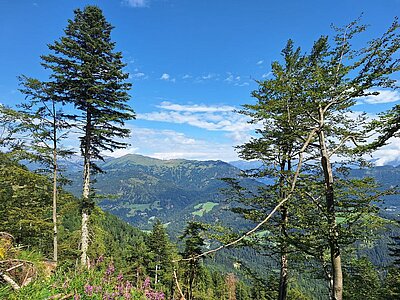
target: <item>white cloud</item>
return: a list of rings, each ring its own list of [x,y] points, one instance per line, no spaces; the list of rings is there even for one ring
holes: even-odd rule
[[[200,77],[204,80],[213,79],[211,78],[215,77],[215,74],[208,73],[207,75],[203,75]]]
[[[136,147],[127,147],[129,148],[122,149],[118,149],[112,152],[106,152],[105,155],[113,157],[120,157],[129,154],[136,154],[138,150],[138,148]]]
[[[220,80],[220,75],[215,73],[208,73],[195,77],[194,83],[201,83],[207,81],[215,80],[216,81]]]
[[[395,165],[399,165],[400,163],[400,138],[393,138],[391,139],[390,140],[390,144],[384,146],[372,154],[373,159],[375,159],[375,163],[377,166],[388,165],[386,164]]]
[[[264,62],[264,60],[260,60],[255,64],[260,65],[262,65]]]
[[[176,104],[166,101],[162,102],[161,103],[158,107],[163,109],[175,111],[197,112],[229,112],[233,111],[236,107],[224,105],[220,106],[216,106],[200,105],[196,104],[192,105],[184,105]]]
[[[188,136],[183,133],[172,130],[161,130],[137,127],[131,127],[132,135],[130,143],[136,147],[128,149],[126,153],[136,153],[160,159],[179,159],[212,160],[221,160],[230,161],[238,159],[234,149],[234,144],[229,142],[223,143],[208,141],[204,139],[198,139]],[[123,154],[123,152],[117,154]]]
[[[269,73],[264,73],[262,76],[263,80],[264,79],[268,77],[273,73],[271,72],[267,72]]]
[[[230,82],[234,81],[234,76],[231,74],[229,74],[227,78],[223,80],[225,81]]]
[[[235,83],[235,86],[240,86],[241,87],[245,86],[249,86],[249,83],[248,82],[244,82],[242,83]]]
[[[160,78],[160,80],[169,81],[175,83],[176,81],[176,79],[175,78],[171,78],[170,74],[166,73],[163,73]]]
[[[235,85],[239,85],[239,83],[241,80],[241,76],[237,75],[232,74],[234,73],[228,72],[227,73],[228,76],[223,80],[229,83],[235,83]]]
[[[192,76],[188,74],[184,74],[186,75],[182,76],[182,79],[186,80],[184,79],[188,79],[192,78]]]
[[[161,77],[159,78],[162,80],[166,80],[167,82],[170,78],[170,75],[167,73],[163,73]]]
[[[125,5],[129,5],[128,6],[136,8],[147,7],[149,6],[149,0],[124,0],[121,2]]]
[[[137,79],[148,79],[148,77],[145,73],[141,72],[137,72],[136,70],[136,73],[131,74],[130,76],[131,80],[132,78]]]
[[[174,104],[169,102],[162,102],[158,107],[162,109],[161,111],[146,113],[137,115],[137,118],[142,120],[173,123],[178,124],[186,124],[203,129],[211,131],[242,132],[254,131],[257,126],[248,123],[249,117],[233,112],[234,107],[228,106],[187,105]]]
[[[376,95],[377,96],[372,95],[365,97],[360,98],[360,99],[363,103],[372,104],[378,104],[395,102],[400,100],[400,92],[397,90],[374,90],[374,92],[378,92],[380,94]]]

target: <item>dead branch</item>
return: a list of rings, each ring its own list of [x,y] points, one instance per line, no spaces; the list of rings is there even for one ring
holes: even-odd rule
[[[14,290],[19,290],[20,288],[20,287],[12,278],[5,274],[1,272],[0,273],[0,274],[4,281],[11,285]]]
[[[181,288],[180,287],[176,272],[176,271],[175,267],[173,271],[173,275],[175,282],[176,286],[179,292],[181,297],[180,300],[186,300],[183,293]]]
[[[7,269],[6,268],[6,272],[8,272],[12,270],[20,267],[24,265],[25,264],[21,263],[20,264],[13,266]]]

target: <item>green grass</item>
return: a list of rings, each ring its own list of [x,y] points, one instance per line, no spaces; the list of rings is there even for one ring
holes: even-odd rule
[[[201,203],[193,207],[198,211],[196,211],[192,212],[192,215],[200,216],[201,217],[206,213],[210,212],[214,207],[219,205],[218,203],[212,202],[207,202],[205,203]]]
[[[162,209],[160,205],[160,201],[156,201],[152,203],[140,204],[130,204],[128,207],[130,210],[128,214],[127,215],[128,217],[132,217],[136,215],[139,212],[145,212],[146,210],[150,210],[154,209],[158,210],[162,210]]]

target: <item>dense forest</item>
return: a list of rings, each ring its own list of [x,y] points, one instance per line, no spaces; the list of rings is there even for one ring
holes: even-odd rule
[[[334,28],[333,36],[321,36],[306,52],[289,40],[276,61],[272,63],[272,77],[257,82],[259,88],[252,92],[254,103],[244,104],[238,113],[248,117],[251,123],[257,125],[256,136],[236,147],[239,157],[253,166],[240,170],[223,162],[202,162],[178,160],[164,161],[133,155],[111,160],[104,153],[128,147],[126,139],[131,133],[125,123],[135,118],[135,111],[128,105],[130,86],[121,52],[116,51],[111,36],[113,27],[105,18],[100,8],[89,6],[74,11],[74,19],[69,20],[62,37],[48,46],[50,54],[41,56],[41,64],[50,74],[47,82],[22,74],[19,79],[25,102],[13,107],[0,106],[0,299],[137,299],[224,300],[379,299],[400,299],[400,238],[397,182],[387,181],[368,159],[370,154],[400,135],[400,105],[371,120],[366,114],[357,114],[352,111],[359,98],[378,95],[376,88],[391,90],[399,88],[394,76],[399,70],[400,25],[396,19],[382,35],[357,48],[359,35],[368,29],[357,20],[342,28]],[[79,149],[68,149],[66,141],[75,138],[79,143]],[[394,213],[384,209],[389,200],[394,206]],[[80,161],[73,167],[67,162],[73,159]]]

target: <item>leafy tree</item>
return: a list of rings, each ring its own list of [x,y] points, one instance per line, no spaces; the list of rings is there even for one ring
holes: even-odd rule
[[[366,213],[370,211],[370,203],[376,196],[367,195],[373,186],[368,185],[368,180],[356,182],[345,181],[338,170],[345,169],[346,164],[353,166],[364,164],[357,146],[365,141],[366,135],[365,127],[366,123],[365,116],[354,117],[351,107],[355,104],[358,98],[375,94],[372,88],[394,88],[395,82],[389,75],[399,70],[399,60],[394,58],[400,46],[398,31],[399,25],[396,19],[390,28],[379,38],[371,41],[368,46],[354,51],[351,43],[354,37],[365,30],[365,26],[359,26],[357,21],[344,28],[336,28],[337,34],[332,41],[325,35],[315,42],[309,54],[292,55],[301,51],[289,52],[298,66],[291,73],[277,64],[273,65],[274,78],[262,84],[263,93],[257,95],[258,104],[245,106],[253,122],[262,122],[265,127],[258,131],[262,137],[241,147],[242,154],[251,153],[246,158],[255,158],[279,165],[285,159],[292,158],[284,150],[285,145],[297,147],[297,152],[304,151],[307,155],[307,168],[302,168],[303,174],[311,174],[308,181],[303,179],[296,182],[290,179],[290,172],[283,174],[283,168],[272,174],[279,182],[280,174],[289,182],[297,184],[297,189],[303,183],[303,194],[299,194],[298,190],[291,189],[292,203],[297,206],[296,198],[305,197],[314,204],[313,212],[307,210],[309,224],[317,225],[318,232],[322,223],[326,224],[322,228],[325,235],[316,235],[321,241],[323,246],[320,250],[329,249],[329,266],[326,270],[331,281],[331,299],[342,300],[343,282],[341,254],[345,230],[351,228],[347,224],[369,223],[361,217],[360,212]],[[307,223],[299,223],[299,237],[307,228]],[[349,215],[349,222],[340,225],[338,219]],[[287,204],[281,205],[282,200],[278,206],[282,214]],[[257,172],[256,176],[272,173],[268,169],[263,173]],[[287,198],[279,192],[274,192],[281,199]],[[319,210],[317,223],[312,218],[316,219],[314,212]],[[333,163],[333,157],[344,166]],[[293,126],[289,118],[298,126]],[[313,185],[313,189],[304,188]],[[290,80],[285,79],[285,75],[289,76]],[[256,201],[263,201],[261,196]],[[308,201],[303,201],[306,206]],[[297,146],[303,144],[301,148]]]
[[[111,31],[113,27],[107,22],[100,9],[94,6],[87,6],[83,11],[79,9],[74,11],[74,19],[68,21],[64,36],[47,47],[55,53],[42,56],[42,65],[46,68],[51,70],[51,82],[47,83],[52,87],[47,97],[58,102],[73,105],[76,109],[70,117],[81,134],[79,138],[81,154],[84,160],[82,203],[81,254],[81,262],[83,266],[87,265],[87,254],[89,243],[89,217],[93,206],[91,186],[91,174],[100,170],[94,161],[103,159],[102,151],[111,151],[128,146],[119,139],[129,136],[129,129],[123,128],[125,121],[134,118],[133,110],[126,104],[130,97],[127,92],[132,84],[125,82],[129,75],[123,71],[122,53],[114,51],[115,43],[111,41]]]
[[[399,25],[396,19],[390,28],[381,37],[371,41],[368,46],[357,51],[352,49],[351,41],[359,33],[365,30],[365,26],[359,26],[356,21],[342,29],[338,29],[332,48],[327,37],[322,37],[316,41],[307,60],[307,65],[304,69],[306,80],[302,83],[305,96],[303,103],[306,113],[309,117],[309,123],[316,136],[315,147],[323,174],[325,187],[324,192],[329,233],[328,239],[329,243],[332,278],[332,299],[342,299],[343,284],[340,241],[338,240],[340,227],[337,223],[337,210],[340,203],[335,186],[334,171],[332,160],[333,155],[339,156],[339,160],[353,163],[355,158],[351,154],[349,140],[356,145],[363,142],[366,136],[360,131],[365,122],[365,117],[355,118],[351,116],[351,108],[358,98],[373,94],[372,89],[377,87],[384,88],[393,88],[396,81],[388,77],[399,69],[399,60],[393,58],[400,46],[398,33]]]
[[[250,117],[252,123],[262,123],[262,128],[256,130],[259,136],[238,147],[241,159],[250,160],[257,159],[263,163],[262,167],[257,170],[250,170],[245,174],[250,177],[269,178],[275,183],[259,189],[258,195],[245,201],[247,208],[235,209],[246,217],[258,221],[276,205],[288,196],[291,185],[296,157],[304,142],[298,138],[304,136],[305,132],[301,125],[300,114],[296,111],[298,107],[292,103],[298,101],[300,89],[297,83],[301,75],[304,59],[301,55],[300,48],[294,49],[293,43],[290,39],[282,52],[283,64],[276,61],[272,65],[273,79],[259,82],[259,89],[251,94],[257,99],[257,104],[246,104],[241,112]],[[287,299],[288,283],[288,245],[286,238],[289,219],[289,204],[286,203],[279,208],[279,218],[273,221],[279,227],[278,238],[278,252],[280,256],[280,269],[279,300]],[[265,211],[264,215],[259,213]]]

